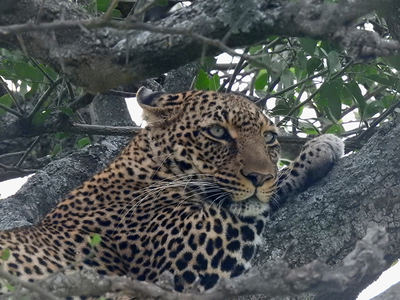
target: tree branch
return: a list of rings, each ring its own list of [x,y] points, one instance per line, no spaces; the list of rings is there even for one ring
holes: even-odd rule
[[[209,54],[227,51],[234,54],[233,48],[242,47],[264,40],[271,35],[298,36],[306,36],[318,39],[327,39],[339,43],[346,48],[357,58],[397,54],[400,48],[399,42],[381,38],[374,32],[366,31],[356,28],[352,21],[378,8],[393,4],[396,0],[379,1],[375,0],[316,4],[308,0],[287,2],[283,0],[277,0],[273,7],[268,0],[260,1],[251,0],[226,2],[214,1],[197,1],[190,6],[176,11],[164,19],[152,24],[139,22],[131,19],[121,22],[94,19],[71,1],[39,0],[27,1],[15,0],[8,9],[8,14],[0,14],[0,43],[3,47],[12,48],[19,44],[14,34],[19,33],[29,55],[43,60],[65,74],[74,82],[93,92],[103,91],[122,84],[130,83],[161,74],[197,59],[202,55],[201,44],[208,44]],[[43,22],[35,23],[36,13],[40,9]],[[232,34],[226,44],[221,42],[228,32]],[[241,19],[240,24],[236,24],[238,16],[249,15]],[[241,30],[230,32],[232,26]],[[246,56],[247,61],[253,57]]]

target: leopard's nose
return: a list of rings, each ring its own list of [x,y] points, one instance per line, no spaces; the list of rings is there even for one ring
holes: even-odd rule
[[[248,179],[253,183],[253,185],[257,187],[262,185],[265,182],[269,180],[274,178],[275,177],[271,174],[262,174],[253,172],[251,173],[246,174],[243,172],[242,171],[243,176],[244,176]]]

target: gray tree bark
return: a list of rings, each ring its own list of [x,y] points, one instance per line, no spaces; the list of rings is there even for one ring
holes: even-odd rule
[[[396,0],[371,0],[343,1],[339,3],[323,3],[309,0],[295,1],[280,0],[210,1],[194,1],[191,6],[178,10],[167,17],[150,25],[131,19],[125,22],[113,22],[95,18],[73,1],[42,0],[15,0],[0,8],[0,45],[7,48],[20,48],[28,54],[49,64],[66,75],[74,82],[92,92],[100,92],[116,86],[129,83],[133,84],[150,77],[159,75],[200,58],[205,53],[210,55],[230,50],[226,47],[241,47],[257,43],[271,35],[304,36],[336,42],[347,48],[354,57],[363,58],[395,54],[400,50],[400,42],[383,39],[373,32],[358,29],[354,21],[378,8],[389,8],[384,12],[393,13],[392,8],[398,5]],[[226,41],[226,45],[220,41]]]
[[[392,286],[384,292],[377,296],[372,299],[373,300],[396,300],[399,298],[400,292],[400,283],[398,283]]]

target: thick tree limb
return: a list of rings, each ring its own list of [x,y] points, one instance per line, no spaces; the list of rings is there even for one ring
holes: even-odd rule
[[[400,291],[400,281],[399,283],[395,284],[388,289],[384,292],[377,296],[372,299],[373,300],[397,300],[399,299]]]
[[[7,6],[7,13],[0,13],[0,45],[8,48],[23,47],[32,56],[49,63],[65,74],[76,83],[94,92],[103,91],[115,86],[155,76],[199,58],[202,54],[202,45],[207,45],[211,55],[223,51],[233,52],[228,47],[242,47],[264,40],[270,35],[303,36],[334,41],[349,49],[355,57],[371,57],[398,53],[400,45],[397,41],[383,39],[373,32],[359,30],[352,24],[356,19],[376,9],[392,5],[396,0],[375,0],[317,4],[311,0],[293,1],[277,0],[272,5],[270,0],[258,1],[253,0],[239,1],[196,1],[190,6],[177,11],[166,18],[153,24],[139,22],[135,20],[105,23],[104,19],[90,19],[90,15],[71,1],[17,0]],[[20,35],[18,42],[15,33]],[[229,37],[225,44],[224,37]]]
[[[0,228],[4,229],[34,224],[38,221],[57,204],[60,198],[94,174],[104,168],[108,163],[112,159],[119,153],[122,146],[126,143],[126,139],[114,139],[105,140],[102,144],[90,146],[63,158],[52,162],[32,176],[24,186],[14,195],[5,199],[0,201],[0,209],[1,213],[0,224]]]

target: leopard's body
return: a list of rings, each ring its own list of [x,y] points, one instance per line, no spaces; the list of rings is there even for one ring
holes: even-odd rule
[[[238,276],[250,267],[268,215],[271,197],[285,198],[290,192],[303,189],[310,183],[326,173],[342,154],[343,148],[340,140],[331,135],[322,136],[307,143],[298,158],[288,168],[278,171],[277,166],[280,147],[276,139],[276,129],[272,122],[249,100],[240,95],[198,91],[175,94],[161,94],[142,89],[138,94],[138,100],[150,125],[137,134],[118,158],[107,168],[73,191],[36,226],[0,232],[0,250],[9,249],[11,256],[2,264],[7,271],[26,280],[40,279],[52,273],[72,268],[92,267],[100,274],[117,275],[128,275],[139,280],[156,281],[165,270],[173,274],[176,291],[184,291],[196,283],[204,290],[214,287],[220,277],[228,278]],[[101,243],[93,247],[88,241],[95,233],[101,236]]]

